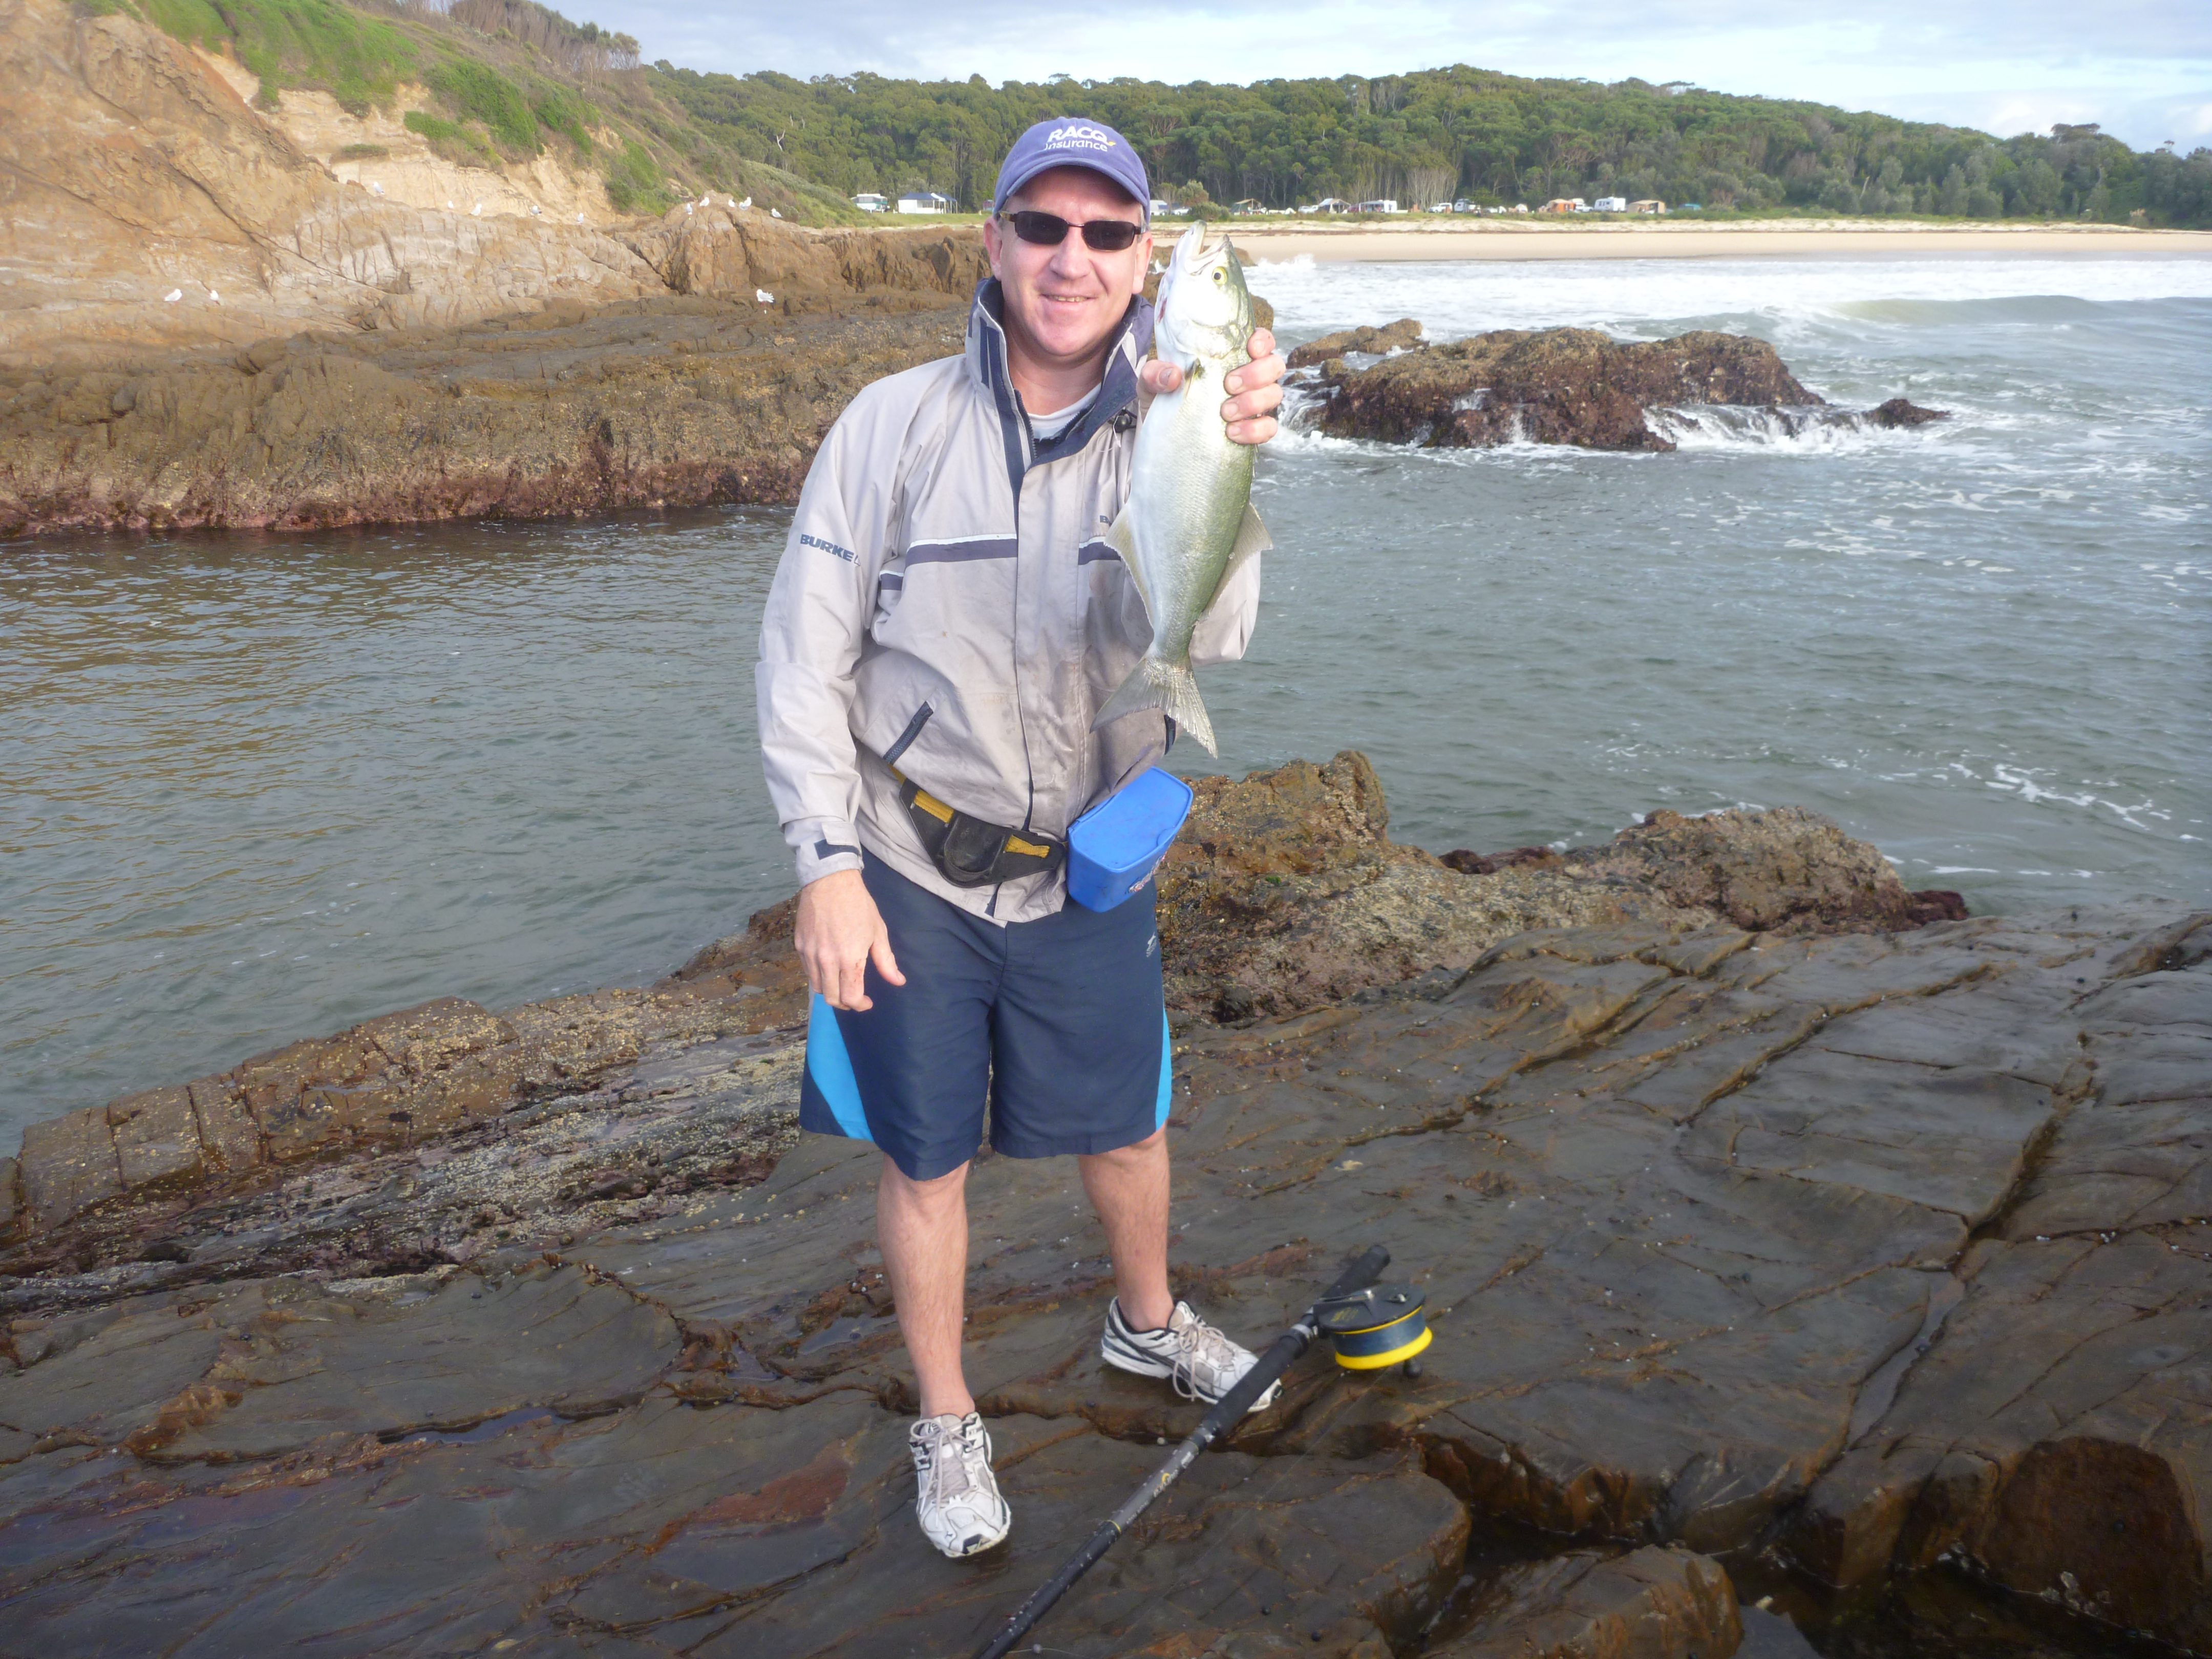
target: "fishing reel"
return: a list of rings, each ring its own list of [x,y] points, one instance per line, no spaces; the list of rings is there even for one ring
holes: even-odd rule
[[[1417,1376],[1421,1370],[1418,1358],[1433,1340],[1425,1317],[1425,1293],[1408,1284],[1380,1284],[1345,1295],[1326,1297],[1316,1305],[1316,1327],[1330,1340],[1338,1364],[1348,1370],[1373,1371],[1403,1364],[1407,1376]]]

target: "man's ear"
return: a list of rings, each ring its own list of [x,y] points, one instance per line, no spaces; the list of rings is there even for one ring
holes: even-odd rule
[[[1002,246],[1000,222],[994,216],[986,221],[983,228],[983,234],[988,262],[993,277],[1003,280],[1001,267]]]

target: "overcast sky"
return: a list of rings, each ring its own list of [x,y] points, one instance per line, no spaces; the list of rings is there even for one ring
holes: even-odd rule
[[[1042,79],[1062,71],[1080,79],[1131,75],[1176,82],[1396,72],[1461,63],[1522,75],[1692,82],[1715,90],[1811,100],[2010,134],[2092,120],[2141,149],[2172,138],[2182,150],[2212,143],[2212,0],[1868,0],[1820,11],[1765,0],[1514,0],[1478,5],[1458,0],[1394,0],[1393,4],[1319,3],[1313,0],[1126,0],[1120,5],[1057,6],[1030,0],[957,0],[950,4],[882,0],[739,6],[708,0],[571,0],[565,10],[637,37],[646,60],[741,74],[768,68],[801,76],[862,70],[927,78]]]

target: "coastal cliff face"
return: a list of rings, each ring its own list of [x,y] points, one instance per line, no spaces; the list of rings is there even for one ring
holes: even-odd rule
[[[132,16],[82,16],[64,0],[0,0],[0,75],[10,86],[5,133],[12,153],[0,254],[9,278],[0,311],[0,367],[12,371],[99,360],[118,349],[247,342],[300,329],[465,322],[558,295],[593,304],[638,298],[661,286],[635,251],[596,228],[404,206],[347,184],[249,109],[239,89],[206,58]]]
[[[2205,1102],[2212,1097],[2212,916],[2160,904],[1886,929],[1902,901],[1872,852],[1803,813],[1660,816],[1547,871],[1642,913],[1480,937],[1468,915],[1527,904],[1528,849],[1442,864],[1390,842],[1373,773],[1353,754],[1212,786],[1163,911],[1171,981],[1196,985],[1192,928],[1233,933],[1282,963],[1301,931],[1315,953],[1297,1012],[1176,1024],[1177,1290],[1250,1340],[1285,1323],[1354,1247],[1382,1240],[1426,1297],[1436,1337],[1421,1376],[1348,1375],[1310,1355],[1277,1405],[1194,1470],[1050,1619],[1048,1644],[1077,1654],[1728,1654],[1790,1635],[1750,1601],[1763,1595],[1835,1650],[2106,1652],[2130,1630],[2189,1651],[2212,1644],[2206,1517]],[[869,1218],[876,1159],[865,1144],[792,1136],[802,1007],[782,905],[657,986],[506,1011],[436,1003],[45,1127],[26,1154],[0,1367],[0,1599],[20,1634],[57,1650],[143,1650],[185,1609],[238,1646],[281,1636],[411,1648],[617,1642],[638,1653],[963,1652],[975,1644],[1194,1421],[1195,1408],[1096,1358],[1109,1267],[1060,1165],[984,1157],[971,1178],[970,1373],[1020,1524],[1007,1551],[949,1567],[913,1537],[903,1423],[915,1401]],[[1367,933],[1370,984],[1338,1000],[1371,896],[1400,868],[1438,884],[1412,979],[1396,931]],[[1344,884],[1253,908],[1269,876]]]
[[[62,0],[0,0],[0,76],[9,80],[7,212],[0,238],[0,537],[82,529],[313,526],[494,513],[538,515],[652,503],[790,501],[822,433],[862,384],[958,348],[959,308],[987,267],[974,229],[811,232],[718,198],[651,219],[590,224],[404,203],[344,180],[246,104],[237,71],[126,15],[82,16]]]

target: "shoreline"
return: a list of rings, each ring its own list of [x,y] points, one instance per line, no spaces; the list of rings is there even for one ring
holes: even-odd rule
[[[1228,224],[1228,234],[1259,263],[1306,257],[1319,261],[1553,260],[1607,258],[1699,258],[1920,255],[1944,257],[1998,254],[2212,257],[2212,231],[2142,229],[2111,226],[1891,225],[1866,221],[1766,222],[1723,225],[1681,222],[1588,224],[1492,220],[1449,221],[1399,224]]]

